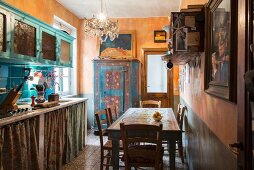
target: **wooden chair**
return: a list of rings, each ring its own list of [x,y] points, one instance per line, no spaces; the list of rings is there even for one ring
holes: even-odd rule
[[[108,117],[108,125],[110,125],[119,117],[119,113],[117,113],[117,110],[115,105],[112,105],[110,106],[106,109]]]
[[[108,124],[108,116],[105,108],[104,110],[102,110],[98,111],[95,115],[98,128],[100,141],[101,153],[101,160],[100,169],[102,170],[104,165],[105,166],[108,168],[108,167],[113,165],[111,163],[112,151],[112,141],[108,139],[104,145],[103,137],[106,133],[106,128],[103,128],[103,125]],[[122,150],[122,146],[120,142],[120,150]],[[106,163],[104,163],[104,161],[106,158]],[[105,153],[106,151],[106,155]]]
[[[183,122],[186,109],[187,109],[186,106],[184,106],[180,104],[179,108],[179,112],[178,112],[176,117],[177,119],[178,124],[181,131],[184,132],[183,129]],[[176,141],[177,146],[177,150],[179,151],[180,158],[181,156],[182,163],[184,163],[184,158],[183,149],[182,138],[182,134],[180,139]]]
[[[162,130],[162,124],[158,125],[160,126],[155,125],[137,124],[129,124],[127,125],[121,122],[120,126],[122,139],[123,141],[124,155],[125,169],[130,170],[132,166],[133,167],[137,168],[138,167],[153,167],[157,170],[162,169],[163,167],[163,163],[162,159],[163,155],[163,151],[161,138]],[[136,146],[135,143],[140,143]]]
[[[161,101],[150,100],[146,100],[144,101],[140,101],[140,108],[142,108],[146,106],[147,107],[155,107],[160,108],[161,106]]]

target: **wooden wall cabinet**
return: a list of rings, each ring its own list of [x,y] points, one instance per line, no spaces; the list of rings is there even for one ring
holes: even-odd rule
[[[94,99],[95,103],[94,104],[95,108],[94,109],[94,113],[101,109],[103,109],[109,106],[114,104],[117,108],[117,112],[121,114],[129,108],[132,107],[139,107],[139,92],[138,88],[139,80],[139,61],[135,59],[131,60],[107,59],[99,59],[94,61]]]
[[[73,42],[74,38],[66,33],[62,31],[58,30],[47,24],[17,9],[12,7],[4,2],[0,1],[0,58],[4,60],[2,62],[21,64],[48,65],[71,67],[72,65],[72,59],[73,55],[72,51],[73,47]]]
[[[199,56],[199,52],[204,52],[204,38],[205,18],[205,14],[202,9],[202,11],[198,12],[172,12],[171,14],[172,26],[172,40],[169,44],[169,48],[173,54],[171,57],[173,63],[182,64],[184,64],[188,62],[197,56]]]

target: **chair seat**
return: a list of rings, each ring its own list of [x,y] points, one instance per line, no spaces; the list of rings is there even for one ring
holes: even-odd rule
[[[112,140],[108,140],[103,146],[104,149],[108,150],[112,150]],[[122,150],[123,150],[123,145],[121,140],[120,139],[119,145],[119,149]]]
[[[150,164],[154,164],[155,162],[155,160],[154,159],[150,159],[138,156],[134,156],[136,157],[129,157],[129,161],[130,163],[134,163],[137,164],[135,163]],[[150,150],[154,151],[156,150],[156,146],[154,145],[132,145],[128,147],[130,151],[132,149],[139,150]],[[164,149],[162,146],[161,151],[161,155],[162,157],[164,153]],[[122,161],[124,162],[124,155],[121,160]],[[162,158],[161,161],[162,163]]]

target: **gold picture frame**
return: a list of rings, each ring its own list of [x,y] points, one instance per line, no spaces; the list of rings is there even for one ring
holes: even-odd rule
[[[108,37],[106,41],[99,44],[99,58],[104,59],[129,59],[136,58],[136,35],[135,31],[120,31],[117,39],[116,37],[112,42]]]

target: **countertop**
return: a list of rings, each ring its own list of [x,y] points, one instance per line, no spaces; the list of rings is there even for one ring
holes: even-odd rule
[[[43,108],[30,111],[30,112],[18,114],[8,117],[0,119],[0,126],[2,126],[19,121],[33,117],[49,112],[63,108],[72,105],[83,102],[89,99],[85,98],[62,98],[64,99],[60,99],[59,103],[60,105],[49,108]]]

